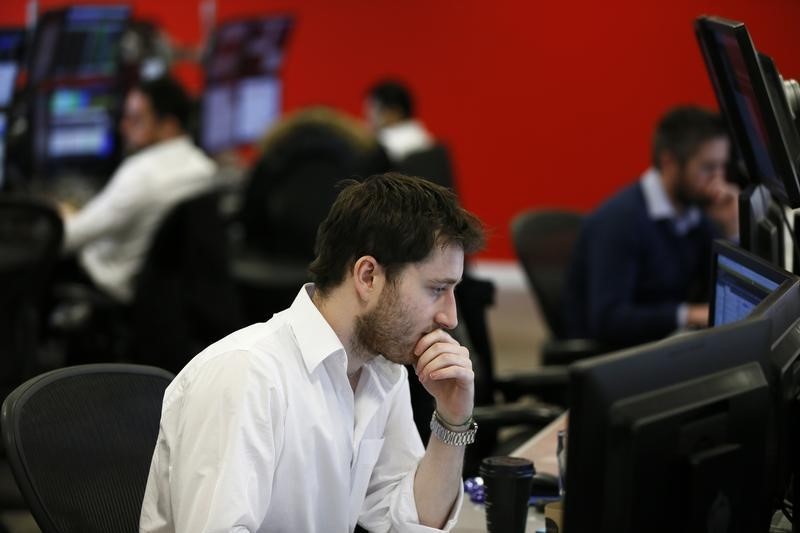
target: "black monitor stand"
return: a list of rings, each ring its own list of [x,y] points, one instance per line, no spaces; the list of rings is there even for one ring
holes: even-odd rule
[[[784,227],[782,207],[764,186],[750,184],[742,191],[739,198],[739,224],[740,246],[744,249],[764,259],[774,265],[783,268],[785,267],[785,248]]]

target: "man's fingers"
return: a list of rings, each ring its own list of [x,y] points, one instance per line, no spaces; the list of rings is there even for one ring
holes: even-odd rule
[[[416,373],[419,374],[422,369],[431,362],[442,356],[442,354],[453,354],[463,359],[469,360],[469,353],[467,349],[461,345],[448,342],[437,342],[429,347],[418,359],[415,366]]]
[[[472,363],[470,359],[460,354],[448,353],[443,353],[433,359],[424,365],[418,368],[417,373],[421,380],[438,373],[442,369],[450,367],[460,367],[472,371]]]
[[[415,347],[414,352],[415,355],[420,356],[433,345],[438,342],[443,342],[447,343],[458,344],[447,332],[441,329],[436,329],[423,336],[418,342]]]

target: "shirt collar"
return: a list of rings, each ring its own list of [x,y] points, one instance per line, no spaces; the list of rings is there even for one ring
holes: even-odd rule
[[[288,320],[293,332],[308,372],[312,373],[325,359],[334,354],[339,353],[346,359],[346,353],[340,340],[330,325],[325,319],[311,299],[314,289],[314,283],[308,283],[303,286],[289,309]]]
[[[288,311],[287,321],[292,329],[307,370],[310,374],[329,357],[340,354],[345,372],[347,363],[347,354],[341,341],[312,300],[312,296],[314,289],[314,283],[307,283],[301,289]],[[363,380],[370,373],[374,379],[366,378],[371,381],[382,390],[382,394],[386,394],[403,377],[401,365],[390,362],[380,355],[366,362],[363,367],[367,372],[361,376]]]
[[[657,169],[651,167],[643,175],[640,181],[648,215],[653,220],[670,220],[680,234],[684,234],[699,224],[701,220],[701,211],[694,205],[679,215],[668,197],[663,185],[661,176]]]
[[[409,119],[393,125],[385,127],[379,131],[378,138],[392,160],[402,160],[411,153],[430,148],[433,144],[433,140],[431,136],[421,123],[413,119]]]

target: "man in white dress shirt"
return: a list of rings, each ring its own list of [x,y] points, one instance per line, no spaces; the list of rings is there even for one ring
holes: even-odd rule
[[[461,473],[465,445],[474,439],[476,427],[472,418],[474,379],[468,352],[446,332],[457,324],[454,290],[462,275],[464,254],[482,247],[483,233],[479,220],[459,206],[452,192],[424,180],[385,173],[345,187],[318,231],[317,256],[310,268],[315,283],[303,286],[291,307],[267,321],[238,331],[202,351],[179,374],[165,392],[159,434],[144,498],[140,532],[262,532],[320,533],[353,531],[357,523],[372,532],[416,532],[448,530],[454,525],[462,500]],[[436,402],[430,439],[425,449],[413,422],[405,364],[413,364],[418,378]]]
[[[65,252],[78,254],[79,263],[95,285],[120,301],[127,302],[133,298],[133,280],[140,269],[159,224],[170,209],[181,201],[213,187],[216,165],[195,145],[186,133],[192,103],[183,88],[170,77],[144,82],[132,89],[126,97],[120,129],[128,156],[121,164],[102,191],[77,213],[65,212]]]

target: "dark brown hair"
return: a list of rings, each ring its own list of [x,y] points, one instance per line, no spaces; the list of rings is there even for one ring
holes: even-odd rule
[[[424,260],[436,246],[459,245],[467,255],[476,252],[484,245],[484,233],[480,221],[472,214],[461,207],[452,191],[421,178],[405,176],[396,172],[372,176],[361,182],[347,180],[326,218],[319,227],[315,247],[316,258],[309,267],[318,291],[323,294],[344,281],[347,272],[359,257],[372,255],[385,269],[388,281],[392,281],[403,266]]]
[[[660,160],[662,153],[667,152],[673,156],[681,166],[685,165],[697,152],[704,143],[713,139],[728,137],[728,132],[720,115],[699,107],[689,106],[675,107],[662,117],[654,133],[652,144],[652,163],[655,168],[660,169]]]

